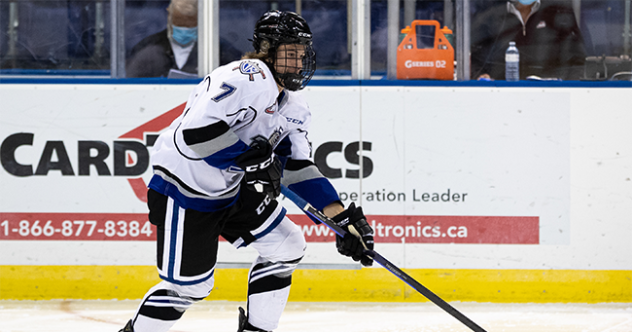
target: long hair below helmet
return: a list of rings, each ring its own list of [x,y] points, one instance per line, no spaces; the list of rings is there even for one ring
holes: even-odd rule
[[[253,37],[253,46],[256,52],[267,54],[267,60],[278,84],[289,90],[299,90],[305,87],[310,80],[314,73],[316,64],[315,55],[312,45],[312,33],[306,21],[298,14],[291,12],[283,12],[276,10],[272,10],[263,14],[261,18],[257,21]],[[284,61],[288,61],[287,53],[279,54],[278,50],[281,45],[291,45],[294,44],[302,45],[300,54],[300,58],[292,59],[288,60],[298,62],[300,67],[293,70],[286,68],[277,68],[278,64]]]

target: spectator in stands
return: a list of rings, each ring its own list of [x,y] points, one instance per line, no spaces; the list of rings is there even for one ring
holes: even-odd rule
[[[471,76],[476,79],[505,79],[505,53],[510,41],[515,41],[520,54],[520,79],[526,79],[529,75],[544,78],[557,78],[565,80],[579,80],[583,75],[583,70],[586,54],[583,40],[569,1],[549,0],[510,0],[508,1],[495,1],[491,7],[477,15],[471,28]]]
[[[197,7],[198,0],[172,0],[167,9],[168,15],[168,21],[166,29],[145,38],[134,46],[127,60],[126,67],[127,77],[185,77],[189,74],[192,78],[197,76],[197,18],[198,14]]]

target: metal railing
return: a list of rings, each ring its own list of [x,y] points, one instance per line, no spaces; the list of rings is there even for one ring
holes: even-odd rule
[[[349,50],[351,54],[351,79],[371,79],[371,0],[348,0],[348,31]],[[198,53],[198,74],[201,78],[219,66],[220,31],[219,24],[220,11],[219,0],[198,0],[198,20],[199,24]],[[470,80],[470,0],[444,0],[444,25],[456,26],[456,78],[460,81]],[[110,44],[110,78],[125,78],[125,14],[126,0],[109,0],[111,37]],[[387,54],[386,77],[393,80],[396,76],[396,59],[401,27],[400,16],[401,12],[400,1],[389,0],[387,6]],[[7,50],[4,56],[5,61],[15,59],[20,26],[17,1],[9,2],[8,19],[5,24],[7,39]],[[94,57],[102,59],[106,57],[105,37],[106,11],[104,6],[108,1],[96,1],[94,23]],[[631,0],[625,0],[625,19],[621,36],[623,40],[623,54],[630,55],[632,42],[632,30],[630,26]],[[415,7],[418,2],[413,0],[403,0],[403,10],[404,22],[409,22],[415,19]],[[571,0],[579,24],[582,0]],[[295,0],[296,10],[300,12],[304,7],[302,0]]]

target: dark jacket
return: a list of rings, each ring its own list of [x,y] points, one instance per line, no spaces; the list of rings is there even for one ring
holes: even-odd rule
[[[579,80],[583,75],[583,70],[586,54],[583,40],[571,7],[559,1],[542,0],[541,8],[529,18],[524,29],[522,23],[514,14],[507,11],[507,2],[501,2],[482,13],[478,14],[471,28],[471,78],[476,79],[482,74],[488,73],[493,79],[505,80],[505,53],[510,41],[515,41],[520,54],[520,78],[524,79],[528,76],[533,75],[545,78],[560,78],[566,80]]]
[[[167,77],[170,69],[178,69],[176,63],[175,59],[167,34],[167,29],[146,37],[133,47],[129,56],[126,62],[126,77]],[[197,74],[197,42],[185,64],[180,70],[188,73]]]

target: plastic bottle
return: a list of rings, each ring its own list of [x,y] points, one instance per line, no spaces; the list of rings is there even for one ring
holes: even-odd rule
[[[506,81],[515,82],[520,80],[519,59],[519,52],[516,46],[514,41],[511,41],[506,51],[505,60],[505,75]]]

